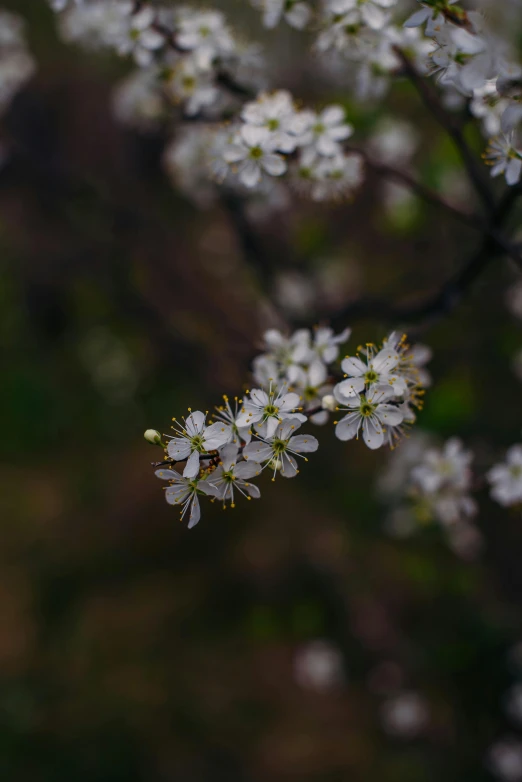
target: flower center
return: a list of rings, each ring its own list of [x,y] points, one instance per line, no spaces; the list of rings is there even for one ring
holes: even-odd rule
[[[249,154],[251,158],[256,159],[260,159],[263,155],[263,151],[260,146],[255,146],[250,149],[250,153]]]
[[[313,130],[315,134],[319,135],[325,132],[325,127],[323,123],[319,122],[313,126]]]
[[[274,456],[279,456],[284,453],[287,447],[288,440],[275,439],[272,444]]]
[[[192,437],[190,441],[192,446],[192,449],[197,451],[200,452],[204,452],[204,441],[202,436],[200,435],[194,435],[196,436]]]
[[[201,26],[199,29],[199,33],[201,37],[208,37],[210,34],[210,28],[206,26]]]
[[[266,123],[266,127],[271,131],[275,131],[279,128],[280,124],[279,120],[275,118],[271,118],[273,119],[268,119]]]
[[[303,394],[304,398],[306,401],[310,401],[316,398],[317,396],[317,388],[315,387],[310,387],[310,386],[305,388]]]
[[[370,417],[374,412],[377,406],[371,403],[364,399],[363,400],[359,409],[361,416],[366,417]]]
[[[517,479],[519,479],[522,475],[522,466],[520,465],[514,465],[512,466],[511,466],[509,471],[512,478]]]
[[[378,372],[377,374],[374,370],[369,370],[365,375],[365,380],[367,384],[372,384],[376,382],[379,378]]]
[[[194,88],[196,83],[194,77],[190,76],[184,76],[182,80],[182,84],[183,88],[187,91],[192,91]]]
[[[269,417],[274,416],[279,412],[279,408],[272,404],[268,404],[270,405],[265,406],[264,411],[265,416]]]

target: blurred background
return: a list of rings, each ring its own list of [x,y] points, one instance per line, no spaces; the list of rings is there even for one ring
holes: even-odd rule
[[[141,437],[148,426],[167,432],[171,417],[191,408],[206,410],[249,386],[249,363],[259,350],[264,328],[285,323],[316,323],[317,312],[334,311],[364,295],[412,303],[435,291],[475,251],[479,238],[450,217],[370,174],[354,202],[322,206],[294,198],[275,210],[252,209],[250,226],[268,264],[252,263],[231,204],[217,198],[205,209],[172,183],[161,162],[174,127],[135,128],[114,118],[114,90],[133,68],[127,61],[60,42],[54,13],[41,0],[4,0],[2,7],[22,15],[36,69],[0,119],[0,342],[2,357],[0,392],[0,775],[15,782],[273,782],[310,779],[331,782],[478,782],[492,778],[486,754],[501,738],[506,758],[522,734],[505,707],[506,694],[522,674],[522,517],[493,505],[478,482],[480,551],[453,550],[437,525],[420,528],[406,539],[390,534],[389,507],[376,486],[389,466],[390,454],[335,440],[331,426],[317,432],[321,449],[294,480],[261,481],[262,499],[223,513],[219,505],[205,505],[201,523],[189,533],[168,504],[149,464],[159,456]],[[444,317],[410,325],[409,332],[433,349],[432,382],[417,426],[437,442],[456,434],[473,450],[479,475],[521,436],[522,307],[515,269],[501,258],[492,263],[459,307]],[[235,28],[266,45],[272,81],[309,103],[342,102],[363,144],[401,119],[402,137],[412,134],[411,166],[421,180],[467,207],[473,201],[451,143],[425,111],[411,86],[399,80],[384,100],[363,107],[307,58],[307,38],[287,28],[263,32],[257,13],[238,2],[220,3]],[[374,315],[353,321],[352,347],[402,325]],[[511,34],[521,34],[520,4],[498,2],[488,8],[511,23]],[[522,757],[513,751],[504,779],[522,774]],[[484,141],[471,125],[469,140],[480,155]]]

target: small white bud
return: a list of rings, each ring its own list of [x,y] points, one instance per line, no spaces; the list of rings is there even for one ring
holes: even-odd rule
[[[163,445],[160,434],[157,430],[149,429],[144,432],[144,437],[149,443],[157,445]]]
[[[324,410],[328,410],[332,412],[336,411],[337,407],[337,402],[333,395],[325,395],[321,401],[321,405]]]

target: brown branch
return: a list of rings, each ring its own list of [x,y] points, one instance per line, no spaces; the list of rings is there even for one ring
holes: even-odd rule
[[[475,190],[488,214],[492,214],[494,209],[495,201],[492,189],[484,173],[482,164],[477,159],[467,144],[461,125],[443,107],[436,92],[430,84],[418,73],[413,64],[405,52],[396,46],[394,49],[401,61],[404,71],[418,92],[424,104],[439,123],[449,135],[458,151]]]

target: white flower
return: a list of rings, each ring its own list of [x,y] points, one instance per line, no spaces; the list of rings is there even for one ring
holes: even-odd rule
[[[501,96],[497,90],[495,78],[490,80],[485,81],[483,85],[473,90],[473,97],[470,103],[470,112],[477,118],[481,120],[482,129],[486,137],[490,138],[500,133],[501,127],[501,119],[505,114],[509,101]]]
[[[288,91],[280,90],[273,93],[263,93],[254,101],[246,103],[241,113],[241,117],[246,124],[258,128],[264,128],[274,149],[286,153],[293,152],[297,145],[297,138],[292,132],[293,123],[295,116],[295,109],[292,97]]]
[[[364,442],[371,449],[378,449],[385,443],[385,426],[397,426],[403,421],[403,413],[397,406],[387,403],[393,394],[392,390],[382,386],[371,385],[365,395],[345,396],[339,391],[339,384],[334,390],[334,395],[340,404],[345,406],[338,409],[348,410],[348,414],[336,424],[335,435],[341,440],[345,441],[358,437],[361,427]]]
[[[493,467],[487,474],[487,478],[491,486],[491,497],[503,506],[509,506],[522,503],[522,445],[514,445],[507,451],[505,463],[499,464]]]
[[[157,127],[164,115],[164,101],[159,89],[157,74],[155,67],[150,69],[137,69],[121,83],[117,87],[113,95],[113,107],[116,118],[121,122],[142,130],[150,130]]]
[[[252,436],[251,431],[249,426],[238,426],[237,421],[241,413],[242,401],[235,397],[234,403],[234,410],[232,409],[228,396],[223,396],[225,404],[217,407],[215,417],[223,422],[230,427],[230,431],[229,442],[239,445],[242,443],[248,444],[251,440]]]
[[[274,475],[273,480],[277,471],[281,471],[281,476],[289,478],[294,477],[298,472],[297,463],[293,456],[313,452],[318,449],[318,442],[316,438],[310,435],[293,435],[294,431],[300,427],[303,416],[298,419],[294,417],[282,421],[276,428],[271,437],[262,438],[246,446],[243,452],[244,458],[258,464],[265,462],[265,466],[273,470]]]
[[[327,382],[328,376],[328,372],[324,363],[320,360],[316,359],[304,370],[296,389],[300,393],[304,408],[307,412],[322,406],[322,401],[325,396],[331,393],[333,386]],[[310,421],[320,425],[326,423],[328,419],[328,412],[324,409],[311,416]]]
[[[412,472],[412,479],[426,493],[433,494],[449,487],[453,489],[464,490],[469,488],[471,476],[470,466],[473,456],[471,452],[463,450],[462,442],[457,438],[451,438],[445,444],[442,450],[433,448],[426,451],[422,463],[415,467]]]
[[[328,365],[335,361],[339,355],[339,345],[343,344],[349,339],[351,332],[350,328],[344,329],[340,334],[336,335],[330,327],[318,327],[314,329],[312,349],[313,353],[322,361]]]
[[[328,641],[324,640],[315,640],[307,643],[298,649],[294,661],[294,674],[297,682],[301,687],[319,692],[328,692],[342,685],[345,679],[342,656],[338,648]]]
[[[177,424],[177,436],[173,436],[169,441],[167,449],[169,457],[177,462],[187,460],[183,473],[184,478],[195,478],[200,472],[200,455],[221,448],[230,440],[230,427],[220,422],[206,426],[206,415],[198,410],[188,416],[184,422],[184,426]]]
[[[271,386],[268,392],[261,389],[254,389],[250,392],[249,397],[243,404],[242,410],[236,420],[236,426],[241,427],[246,427],[254,424],[256,431],[269,438],[273,436],[279,424],[286,419],[291,418],[303,422],[307,420],[305,415],[295,412],[300,403],[299,393],[287,392],[287,388],[284,384],[280,390],[272,390]]]
[[[363,159],[359,154],[353,153],[347,154],[341,153],[331,157],[319,159],[313,169],[311,176],[312,184],[310,192],[312,199],[316,201],[334,200],[346,197],[350,197],[363,181]]]
[[[413,13],[404,24],[405,27],[417,27],[427,23],[426,32],[427,37],[431,37],[440,31],[447,20],[445,15],[440,11],[449,10],[448,7],[458,2],[458,0],[442,0],[442,2],[420,2],[422,8]]]
[[[286,163],[282,156],[275,153],[277,146],[265,129],[246,125],[242,127],[239,133],[235,136],[233,141],[223,152],[224,161],[236,167],[240,182],[248,188],[252,188],[259,184],[264,173],[274,176],[280,176],[286,172]]]
[[[366,354],[366,363],[358,356],[345,358],[341,363],[341,367],[347,378],[339,383],[336,387],[338,393],[344,397],[354,396],[363,392],[365,388],[369,388],[373,386],[387,386],[397,395],[403,394],[406,389],[406,381],[400,377],[397,370],[400,358],[398,352],[392,347],[385,346],[375,354],[375,348],[372,344],[368,344],[365,350]]]
[[[470,33],[463,29],[452,27],[445,27],[436,37],[437,47],[431,55],[433,65],[432,72],[437,73],[439,82],[443,85],[452,85],[467,95],[471,95],[474,88],[478,86],[491,76],[489,72],[491,65],[486,43],[482,37]],[[477,58],[477,55],[485,53],[486,57]]]
[[[202,481],[196,478],[188,478],[181,475],[176,470],[166,469],[160,469],[155,472],[157,477],[163,480],[168,480],[170,484],[165,491],[166,500],[170,505],[181,505],[181,519],[183,519],[189,510],[188,528],[191,529],[197,524],[200,519],[200,507],[198,494],[203,493],[207,493]]]
[[[405,334],[401,335],[397,332],[392,332],[383,342],[383,348],[394,350],[398,356],[398,362],[393,373],[399,375],[409,386],[414,388],[419,386],[428,387],[431,383],[431,374],[425,369],[425,365],[432,359],[432,350],[427,346],[419,343],[411,347],[406,341],[407,338]]]
[[[429,711],[425,699],[416,692],[404,692],[384,702],[381,708],[381,717],[384,729],[390,734],[399,738],[410,739],[418,735],[426,727],[429,717]]]
[[[202,109],[215,103],[220,95],[219,90],[214,83],[212,71],[199,69],[194,59],[188,56],[182,58],[172,69],[165,83],[166,94],[177,101],[183,101],[185,114],[190,117],[199,113]]]
[[[503,782],[520,782],[522,779],[522,742],[513,737],[505,737],[494,744],[489,750],[486,760],[486,764],[494,775]]]
[[[266,28],[271,29],[277,26],[282,18],[291,26],[300,30],[306,26],[311,17],[312,13],[311,9],[307,0],[252,0],[252,4],[263,12],[263,23]]]
[[[125,35],[116,47],[119,54],[126,55],[132,53],[137,64],[141,66],[146,66],[150,65],[153,59],[153,52],[163,46],[165,42],[164,34],[153,28],[155,17],[155,13],[153,8],[149,6],[145,6],[140,11],[132,14],[129,18],[128,27]]]
[[[249,479],[259,474],[259,465],[254,462],[238,461],[238,447],[233,444],[227,444],[220,453],[220,462],[216,470],[198,484],[200,489],[222,501],[224,506],[229,500],[231,507],[235,507],[234,489],[236,490],[248,499],[260,497],[260,491],[258,487],[250,483]]]
[[[209,69],[216,58],[231,55],[234,51],[235,45],[229,30],[225,24],[224,17],[220,11],[197,11],[187,8],[182,8],[179,12],[178,27],[176,35],[176,43],[182,49],[193,52],[196,63],[200,68]]]
[[[353,127],[346,120],[345,110],[340,106],[332,104],[319,113],[307,110],[300,112],[295,116],[294,128],[299,137],[299,145],[312,147],[318,154],[328,156],[339,154],[341,150],[339,142],[348,139],[353,133]]]
[[[508,185],[515,185],[520,181],[522,174],[522,150],[514,146],[515,142],[514,133],[507,135],[500,135],[490,141],[490,144],[484,156],[485,162],[492,166],[491,175],[493,177],[504,174]]]

